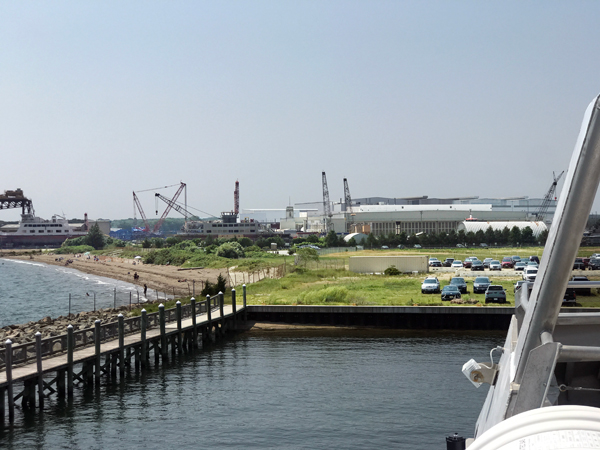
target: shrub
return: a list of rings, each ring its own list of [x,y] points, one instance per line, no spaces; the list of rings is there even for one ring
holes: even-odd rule
[[[396,276],[401,274],[401,272],[393,265],[391,265],[391,266],[386,269],[385,268],[384,274],[387,276]]]
[[[225,243],[220,246],[219,247],[216,252],[217,256],[233,259],[243,258],[245,256],[243,247],[237,242],[228,242],[230,243]]]

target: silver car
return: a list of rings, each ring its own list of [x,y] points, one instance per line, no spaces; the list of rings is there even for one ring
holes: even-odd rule
[[[500,271],[501,269],[501,264],[499,260],[492,260],[489,265],[489,270],[496,270]]]
[[[435,277],[427,277],[423,282],[421,288],[422,293],[439,293],[440,291],[440,284],[437,278]]]

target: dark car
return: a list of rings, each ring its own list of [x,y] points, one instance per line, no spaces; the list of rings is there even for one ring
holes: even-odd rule
[[[478,260],[474,260],[476,261],[472,261],[471,267],[471,271],[484,271],[484,267],[483,262],[482,262]]]
[[[600,258],[590,258],[590,260],[588,264],[588,269],[591,270],[600,270]]]
[[[515,263],[519,261],[521,261],[522,258],[520,256],[514,255],[512,256],[511,257],[513,261],[513,263]]]
[[[454,285],[446,285],[448,286],[444,286],[441,293],[441,297],[442,301],[447,301],[455,299],[460,299],[461,297],[461,293],[458,287]]]
[[[443,267],[451,267],[455,259],[453,258],[446,258],[443,263],[442,262]]]
[[[484,268],[489,269],[489,266],[490,264],[493,260],[493,258],[485,258],[483,262]]]
[[[442,265],[441,261],[437,260],[434,260],[429,263],[430,268],[431,267],[442,267]]]
[[[533,255],[529,257],[529,261],[531,261],[536,262],[539,266],[540,262],[539,257],[534,255]]]
[[[591,294],[591,288],[581,287],[582,288],[576,287],[578,288],[574,288],[576,294],[579,295],[590,296]],[[584,282],[591,281],[585,276],[573,276],[571,280],[569,281],[580,281]]]
[[[506,293],[504,289],[501,285],[490,285],[487,289],[485,293],[485,303],[495,302],[496,303],[506,303]]]
[[[567,288],[563,299],[563,305],[566,306],[572,306],[576,304],[576,290],[572,288]]]
[[[476,293],[484,293],[491,284],[490,278],[486,277],[478,277],[474,280],[473,285],[473,292]]]
[[[585,270],[585,264],[583,260],[583,258],[577,257],[574,262],[573,269],[574,270]]]
[[[512,258],[510,257],[504,257],[502,260],[502,268],[513,268],[514,266],[514,262]]]
[[[450,281],[450,285],[452,285],[457,286],[460,292],[463,293],[467,293],[467,285],[463,277],[453,277]]]

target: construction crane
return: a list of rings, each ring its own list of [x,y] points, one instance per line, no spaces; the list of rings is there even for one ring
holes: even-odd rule
[[[178,198],[181,193],[186,187],[186,183],[180,182],[180,186],[175,194],[171,200],[167,202],[167,207],[163,213],[159,220],[155,225],[153,229],[154,233],[158,232],[163,223],[170,211],[174,206]],[[161,194],[155,194],[155,198],[160,195]],[[158,214],[158,209],[156,209],[156,214]]]
[[[184,216],[185,220],[187,221],[189,217],[193,216],[193,214],[189,212],[186,208],[162,195],[159,193],[155,193],[155,198],[163,201],[173,209],[175,210]]]
[[[326,174],[323,170],[322,175],[323,201],[324,214],[325,224],[325,232],[326,234],[333,229],[331,220],[332,216],[331,208],[330,203],[329,194],[326,177]]]
[[[543,221],[550,205],[551,201],[556,200],[555,195],[557,184],[560,179],[564,173],[564,171],[562,171],[557,178],[553,171],[553,182],[548,191],[544,197],[542,204],[536,213],[534,213],[538,221]]]
[[[351,231],[351,227],[353,222],[353,218],[354,214],[352,212],[352,201],[347,180],[346,178],[343,179],[344,189],[345,206],[346,212],[346,231],[349,232]]]
[[[148,233],[149,231],[150,233],[150,227],[140,202],[134,190],[133,193],[134,211],[134,227],[137,221],[136,216],[136,207],[138,209],[143,220],[145,225],[144,232]]]

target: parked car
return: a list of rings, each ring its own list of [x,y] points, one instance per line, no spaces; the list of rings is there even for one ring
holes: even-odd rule
[[[419,244],[415,244],[414,247],[415,248],[419,249],[423,247]]]
[[[533,255],[529,257],[530,262],[531,261],[535,261],[539,266],[540,261],[538,256]]]
[[[437,278],[438,277],[427,277],[423,282],[421,288],[421,292],[424,293],[439,293],[440,291],[440,284]]]
[[[513,263],[515,263],[519,261],[521,261],[521,257],[516,255],[515,255],[511,256],[511,257],[513,261]]]
[[[574,288],[577,295],[583,295],[587,296],[591,295],[591,288],[579,287],[575,288]],[[573,276],[570,281],[583,281],[581,282],[591,281],[585,276]]]
[[[453,285],[447,285],[443,287],[441,294],[441,300],[443,301],[447,301],[455,299],[460,299],[461,297],[461,293],[457,286]]]
[[[486,277],[478,277],[474,280],[473,285],[473,292],[476,293],[484,293],[491,284],[490,278]]]
[[[456,269],[459,268],[463,268],[463,262],[460,260],[454,260],[451,266],[451,267]]]
[[[499,260],[492,260],[489,265],[489,270],[496,270],[500,271],[501,269],[501,264]]]
[[[468,268],[470,268],[472,264],[473,261],[478,261],[478,258],[474,256],[472,256],[466,258],[463,263],[463,267]]]
[[[467,287],[467,283],[466,283],[464,278],[460,277],[453,277],[450,281],[450,285],[452,285],[457,286],[460,292],[462,293],[466,293],[468,292]]]
[[[429,267],[442,267],[442,263],[437,258],[433,257],[429,259]]]
[[[384,245],[380,247],[382,248],[380,249],[389,249],[389,246]]]
[[[514,262],[511,257],[504,257],[501,264],[502,264],[502,268],[513,268],[514,266]]]
[[[476,261],[472,261],[471,267],[471,271],[484,271],[484,267],[483,262],[482,262],[478,260],[474,260]]]
[[[488,244],[486,243],[480,243],[480,247],[486,248],[487,246],[488,248]]]
[[[443,267],[452,267],[452,263],[455,261],[454,258],[446,258],[442,264]],[[461,266],[462,268],[462,263]]]
[[[600,270],[600,258],[590,258],[590,260],[588,264],[588,269],[591,270]]]
[[[464,245],[459,243],[460,244],[456,244],[456,247],[459,248],[465,248],[465,247]]]
[[[495,302],[496,303],[506,303],[506,292],[501,285],[490,285],[487,289],[485,293],[485,303]]]
[[[538,268],[532,267],[526,267],[524,270],[522,277],[523,277],[523,280],[534,282],[536,278],[538,270]]]
[[[583,260],[583,258],[577,257],[574,262],[573,269],[574,270],[585,270],[585,264]]]
[[[491,262],[492,260],[493,262],[493,258],[485,258],[483,261],[484,268],[489,268],[489,266]]]
[[[574,306],[576,303],[576,298],[577,298],[576,294],[576,290],[573,288],[567,288],[563,299],[563,305],[566,306]]]
[[[514,286],[514,293],[515,293],[523,287],[521,286],[528,284],[528,282],[524,280],[520,280],[516,282]]]
[[[524,270],[526,266],[525,262],[521,261],[518,261],[514,266],[514,270],[524,271],[522,270]]]

